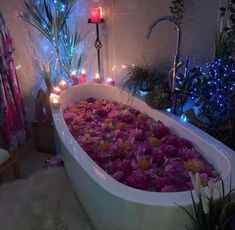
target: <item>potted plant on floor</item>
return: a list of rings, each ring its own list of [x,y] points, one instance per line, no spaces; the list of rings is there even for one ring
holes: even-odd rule
[[[169,83],[166,77],[167,75],[162,73],[155,67],[147,63],[141,64],[128,66],[127,71],[126,77],[122,83],[122,88],[129,91],[131,96],[135,96],[135,95],[144,97],[147,104],[151,107],[155,109],[164,110],[170,106],[170,96]]]

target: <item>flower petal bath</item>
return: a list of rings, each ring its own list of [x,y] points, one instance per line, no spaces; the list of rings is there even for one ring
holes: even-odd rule
[[[191,142],[174,134],[169,128],[159,121],[157,122],[143,113],[123,104],[113,101],[102,99],[89,98],[78,103],[69,103],[64,110],[64,119],[72,135],[79,144],[94,161],[113,178],[126,185],[135,188],[148,191],[165,192],[175,192],[191,190],[192,185],[189,172],[195,173],[199,171],[201,179],[205,184],[215,179],[216,171],[211,164],[202,157],[200,153],[196,150]]]

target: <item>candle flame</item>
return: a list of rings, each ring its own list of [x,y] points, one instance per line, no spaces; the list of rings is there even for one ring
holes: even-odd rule
[[[58,87],[53,87],[54,90],[58,92],[61,92],[61,89]]]
[[[97,73],[96,72],[95,78],[98,79],[100,78],[100,75]]]
[[[86,74],[86,72],[83,68],[81,72],[82,74]]]
[[[102,7],[98,7],[100,10],[100,16],[102,19],[103,15],[103,11]]]
[[[67,84],[66,81],[62,80],[61,80],[59,84],[62,85],[66,85]]]
[[[112,78],[107,78],[106,82],[112,82]]]
[[[50,102],[53,104],[58,104],[59,102],[59,96],[53,93],[51,93],[50,96]]]
[[[72,70],[74,71],[71,71],[71,75],[76,75],[77,71],[76,70]]]

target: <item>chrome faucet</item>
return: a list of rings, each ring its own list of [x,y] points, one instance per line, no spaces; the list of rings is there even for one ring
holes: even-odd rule
[[[182,35],[181,28],[180,24],[172,17],[170,16],[164,16],[158,18],[151,23],[148,29],[147,35],[147,39],[149,39],[151,35],[153,28],[159,23],[163,21],[168,21],[173,22],[176,26],[177,32],[177,38],[176,53],[174,59],[173,70],[172,68],[173,74],[171,78],[170,76],[169,83],[170,81],[171,98],[172,102],[171,106],[172,112],[176,113],[176,83],[177,73],[177,69],[181,66],[182,62],[180,62],[180,55],[181,39]]]

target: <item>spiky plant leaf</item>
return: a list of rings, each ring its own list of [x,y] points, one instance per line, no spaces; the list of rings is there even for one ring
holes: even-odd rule
[[[129,91],[130,95],[134,96],[138,94],[139,91],[150,92],[148,91],[153,91],[156,86],[162,85],[166,83],[167,81],[166,77],[167,75],[162,73],[156,69],[157,68],[146,63],[140,63],[142,64],[128,66],[127,71],[126,77],[124,80],[121,84],[121,86],[123,90],[125,89]]]

